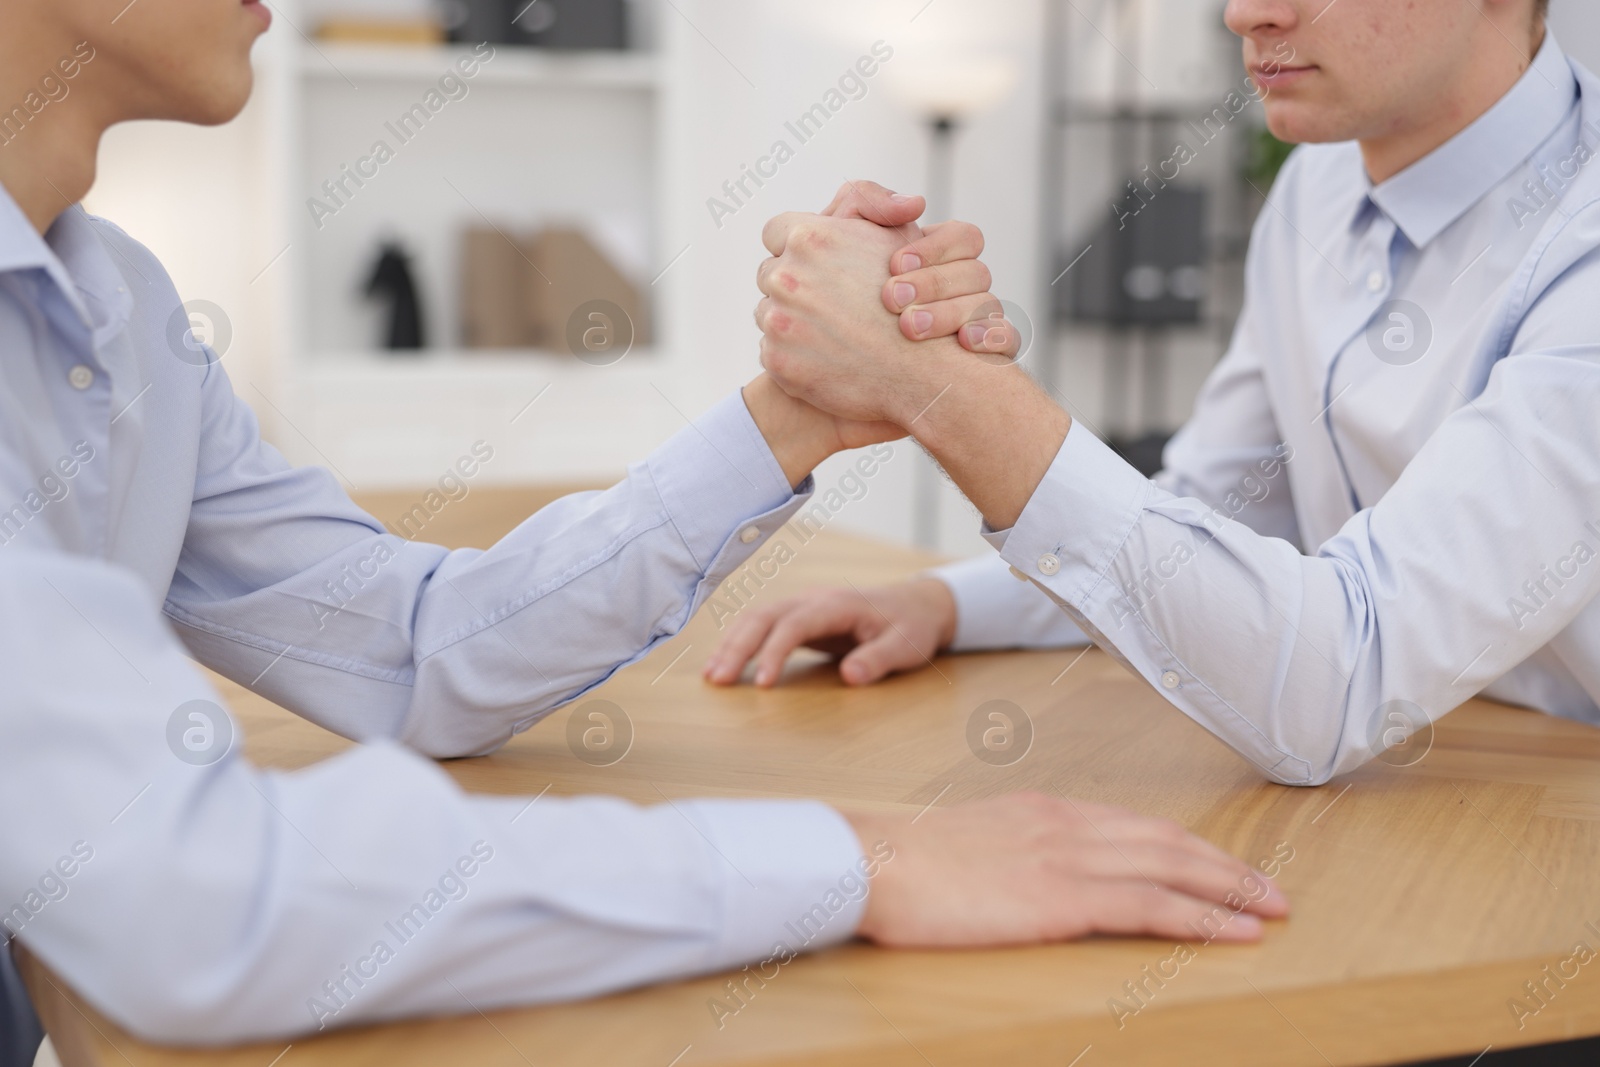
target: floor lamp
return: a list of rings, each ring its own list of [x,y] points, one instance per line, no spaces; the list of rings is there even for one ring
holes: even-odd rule
[[[904,104],[922,115],[930,137],[924,222],[943,221],[954,217],[955,141],[963,121],[998,104],[1012,91],[1018,78],[1015,63],[1000,57],[975,59],[943,52],[899,60],[889,80],[890,92]],[[932,458],[919,451],[913,470],[912,540],[919,548],[938,549],[940,474]]]

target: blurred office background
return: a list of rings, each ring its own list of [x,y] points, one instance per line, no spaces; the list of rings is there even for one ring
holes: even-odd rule
[[[863,177],[934,196],[933,216],[969,219],[985,230],[995,286],[1032,337],[1024,364],[1085,422],[1148,467],[1222,352],[1239,306],[1242,251],[1282,151],[1264,133],[1218,0],[458,0],[274,0],[276,27],[257,47],[258,93],[242,118],[216,131],[149,122],[113,131],[89,205],[150,245],[169,267],[199,336],[222,351],[237,392],[257,410],[267,435],[296,462],[325,464],[359,492],[424,488],[480,441],[495,449],[477,481],[582,488],[604,485],[757,369],[754,283],[763,222],[782,210],[822,208],[845,178]],[[907,445],[836,518],[837,528],[964,555],[981,550],[975,514],[913,447]],[[1600,67],[1600,10],[1582,0],[1555,0],[1554,26],[1569,54]],[[596,346],[566,328],[593,296],[627,320],[605,320]],[[455,65],[486,37],[498,42],[469,78]],[[847,462],[837,458],[818,477],[832,486]]]

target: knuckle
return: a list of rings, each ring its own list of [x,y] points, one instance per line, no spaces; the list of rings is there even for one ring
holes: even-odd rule
[[[796,332],[796,323],[792,316],[775,305],[771,305],[766,311],[763,331],[770,336],[777,339],[785,339],[792,338]]]
[[[792,315],[786,311],[771,297],[765,297],[757,304],[755,312],[756,323],[766,337],[776,339],[786,338],[793,334],[795,321]]]
[[[776,344],[763,345],[762,356],[762,366],[781,385],[794,385],[802,365],[791,352]]]
[[[803,252],[818,252],[827,250],[831,246],[832,236],[828,229],[813,220],[797,225],[790,236],[791,246]]]

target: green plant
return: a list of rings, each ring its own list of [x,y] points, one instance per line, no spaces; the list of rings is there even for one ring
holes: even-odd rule
[[[1279,140],[1263,126],[1256,133],[1249,146],[1248,158],[1245,167],[1245,177],[1263,193],[1270,189],[1284,163],[1295,146]]]

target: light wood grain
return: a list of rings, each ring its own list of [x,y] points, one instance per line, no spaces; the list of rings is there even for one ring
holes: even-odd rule
[[[1405,770],[1378,762],[1321,789],[1275,787],[1100,651],[944,657],[931,669],[865,690],[845,690],[827,665],[800,663],[778,691],[711,689],[698,676],[718,632],[704,611],[686,631],[594,694],[624,707],[636,729],[633,750],[614,767],[589,768],[566,748],[566,709],[491,757],[446,765],[466,789],[496,794],[605,792],[646,803],[687,796],[817,796],[848,805],[915,811],[1023,788],[1054,790],[1173,818],[1252,863],[1292,848],[1279,877],[1296,910],[1257,946],[1206,945],[1119,1028],[1108,1005],[1171,952],[1170,943],[1121,939],[1002,951],[893,953],[858,944],[792,962],[719,1028],[708,1006],[727,978],[687,981],[576,1004],[427,1020],[295,1040],[281,1067],[329,1064],[634,1065],[638,1067],[1049,1064],[1349,1065],[1387,1063],[1600,1034],[1600,959],[1588,965],[1519,1030],[1507,1002],[1581,941],[1599,950],[1600,855],[1600,730],[1476,700],[1443,720],[1427,758]],[[29,959],[23,969],[66,1065],[267,1065],[291,1042],[201,1053],[150,1048],[115,1026]],[[763,601],[824,581],[883,582],[915,572],[927,558],[829,532],[809,543],[758,596]],[[346,743],[225,683],[257,765],[297,769],[344,749]],[[1030,714],[1037,732],[1032,751],[1010,769],[974,759],[964,736],[969,715],[989,699],[1013,700]],[[475,535],[490,540],[520,515],[516,501],[483,493]]]

